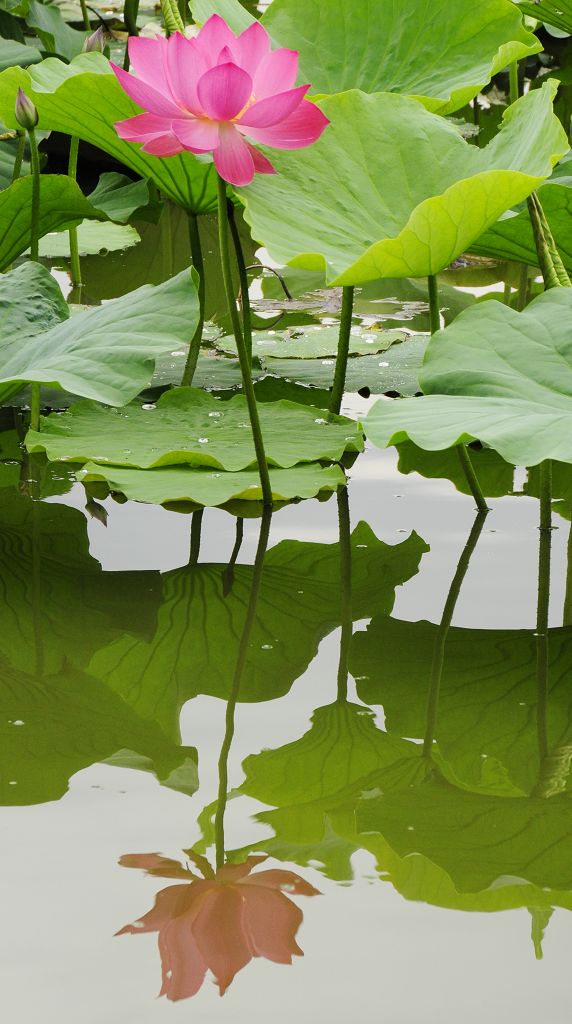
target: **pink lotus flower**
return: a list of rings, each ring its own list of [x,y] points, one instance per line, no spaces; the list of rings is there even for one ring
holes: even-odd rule
[[[293,872],[280,869],[264,870],[251,875],[252,868],[267,858],[253,855],[242,864],[226,864],[214,873],[206,860],[190,851],[184,851],[200,867],[203,877],[199,877],[178,862],[155,853],[126,855],[119,860],[123,866],[141,868],[151,875],[185,879],[185,884],[169,886],[157,894],[154,907],[138,921],[121,929],[117,935],[157,931],[162,964],[163,983],[160,994],[174,1001],[196,995],[203,982],[208,968],[212,971],[222,996],[237,973],[255,957],[261,956],[278,963],[291,963],[293,955],[303,955],[294,938],[303,918],[302,911],[283,894],[318,896],[318,891]]]
[[[196,154],[212,152],[216,168],[222,178],[233,185],[244,186],[251,182],[255,173],[275,173],[271,162],[247,140],[285,149],[304,148],[317,140],[329,122],[319,108],[304,98],[310,85],[294,86],[297,74],[298,52],[286,49],[271,50],[269,34],[258,22],[254,23],[237,37],[219,15],[212,15],[193,39],[177,33],[167,38],[130,37],[129,55],[135,76],[112,64],[113,70],[127,94],[147,112],[116,123],[117,133],[125,140],[142,143],[144,152],[165,157],[188,150]]]

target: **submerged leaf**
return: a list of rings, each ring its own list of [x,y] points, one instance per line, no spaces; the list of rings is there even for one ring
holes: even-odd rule
[[[315,359],[330,356],[336,356],[338,350],[339,334],[340,329],[339,324],[334,326],[312,326],[293,330],[285,333],[278,331],[253,331],[253,353],[260,359]],[[349,355],[353,356],[370,354],[385,351],[393,344],[404,341],[407,336],[403,331],[372,330],[353,328],[350,335]],[[230,336],[225,336],[215,339],[216,348],[232,354],[237,354],[236,344]]]
[[[549,175],[558,158],[569,150],[568,140],[551,107],[557,83],[547,82],[542,88],[526,95],[506,111],[502,130],[483,150],[466,142],[449,122],[426,111],[415,101],[393,94],[367,95],[354,91],[323,100],[319,105],[332,121],[317,144],[301,152],[271,151],[277,175],[257,175],[249,187],[239,190],[254,237],[266,246],[276,262],[325,272],[329,284],[355,285],[381,277],[418,277],[439,273],[486,231],[502,213],[524,199]]]

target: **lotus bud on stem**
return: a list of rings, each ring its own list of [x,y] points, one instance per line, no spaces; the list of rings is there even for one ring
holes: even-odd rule
[[[226,183],[217,172],[218,213],[219,247],[224,287],[238,353],[244,392],[247,403],[262,491],[264,506],[272,507],[272,493],[256,398],[253,386],[250,363],[245,343],[233,289],[229,245],[229,229],[226,190]]]
[[[33,261],[39,262],[39,226],[40,204],[40,174],[39,153],[35,131],[39,118],[38,112],[34,104],[20,87],[17,94],[15,109],[15,116],[17,121],[27,133],[31,156],[32,186],[31,229],[30,238],[30,256]],[[40,422],[40,385],[35,383],[31,387],[31,408],[30,425],[33,430],[39,430]]]
[[[85,41],[82,48],[82,52],[98,52],[103,53],[109,36],[109,34],[103,25],[100,25]]]
[[[463,471],[479,512],[484,513],[489,511],[469,454],[465,444],[460,444],[456,446]],[[435,334],[440,328],[440,311],[437,275],[428,275],[428,282],[431,335]]]
[[[347,368],[352,320],[354,293],[354,286],[344,286],[342,290],[342,304],[337,354],[332,393],[329,409],[331,413],[339,414],[344,393]]]

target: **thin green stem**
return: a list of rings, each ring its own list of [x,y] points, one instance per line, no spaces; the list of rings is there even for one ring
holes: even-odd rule
[[[187,24],[188,9],[188,5],[187,0],[178,0],[178,7],[179,13],[183,22],[183,26]]]
[[[36,136],[34,129],[29,129],[28,135],[31,157],[31,168],[33,180],[32,193],[31,226],[31,233],[30,256],[32,260],[37,262],[39,258],[39,227],[40,205],[40,169],[39,154]]]
[[[539,761],[539,781],[543,779],[545,764],[549,751],[547,720],[548,682],[548,631],[550,592],[552,503],[551,462],[547,460],[540,464],[540,510],[537,613],[536,628],[536,660],[537,706],[536,712]]]
[[[439,300],[438,281],[436,275],[429,275],[427,279],[428,285],[429,308],[430,318],[430,328],[431,334],[435,333],[440,330],[441,326],[440,319],[440,307]]]
[[[519,84],[518,61],[514,61],[509,66],[509,97],[511,105],[519,99]]]
[[[529,284],[528,264],[521,264],[519,270],[518,286],[516,292],[514,307],[517,311],[521,311],[525,309],[528,300]]]
[[[36,431],[40,431],[41,388],[41,385],[38,383],[32,383],[31,388],[30,422],[30,429]]]
[[[344,286],[342,290],[342,303],[336,363],[329,409],[331,413],[339,414],[344,394],[351,332],[354,295],[354,286]]]
[[[193,566],[197,564],[200,552],[202,525],[204,509],[199,509],[192,514],[191,522],[190,539],[189,566]]]
[[[244,518],[238,517],[236,521],[235,542],[228,562],[222,574],[223,590],[223,597],[227,597],[231,591],[234,581],[234,568],[242,545],[244,532]]]
[[[233,291],[229,245],[229,238],[226,197],[226,182],[217,174],[218,194],[218,222],[220,257],[224,287],[238,353],[244,392],[247,403],[261,484],[264,505],[272,506],[272,493],[257,405],[252,380],[250,362],[245,346],[238,312]]]
[[[234,204],[229,200],[227,203],[228,219],[235,252],[239,276],[244,340],[250,363],[252,366],[252,327],[248,280],[246,266],[238,228],[236,221]]]
[[[570,507],[570,527],[568,535],[567,550],[567,564],[566,583],[563,612],[563,626],[572,625],[572,507]]]
[[[349,502],[347,486],[338,491],[337,500],[338,510],[340,563],[341,626],[340,646],[337,677],[337,701],[347,701],[348,675],[348,663],[353,631],[352,602],[352,562]]]
[[[427,706],[426,725],[423,747],[423,755],[430,760],[435,737],[446,641],[463,582],[467,572],[471,558],[480,537],[486,517],[486,512],[478,512],[458,563],[456,571],[450,586],[434,646]]]
[[[80,4],[85,31],[91,32],[91,27],[89,13],[86,0],[80,0]]]
[[[70,274],[73,287],[80,287],[82,283],[81,276],[81,266],[79,253],[78,236],[78,231],[77,227],[69,228],[70,266]],[[76,182],[79,145],[79,137],[71,137],[70,142],[68,169],[68,176]]]
[[[18,145],[11,180],[13,184],[20,176],[25,149],[26,135],[25,131],[18,131]]]
[[[470,457],[467,447],[462,443],[457,446],[457,453],[469,487],[476,504],[477,510],[481,513],[485,513],[489,511],[488,507]]]
[[[182,386],[191,386],[199,358],[203,332],[205,307],[205,280],[203,256],[197,214],[188,213],[188,222],[192,264],[198,275],[199,319],[194,335],[191,341],[182,379]]]
[[[228,760],[235,729],[235,712],[255,618],[263,571],[264,562],[269,536],[272,513],[270,508],[265,508],[263,513],[248,603],[236,660],[229,699],[226,710],[225,723],[225,731],[218,762],[218,775],[219,779],[217,805],[214,824],[216,859],[216,869],[222,868],[225,860],[224,818],[228,796]]]

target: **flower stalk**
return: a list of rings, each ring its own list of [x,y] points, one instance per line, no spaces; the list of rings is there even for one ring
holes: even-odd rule
[[[233,289],[229,244],[229,230],[226,195],[226,183],[217,173],[219,249],[224,287],[238,353],[245,397],[247,403],[262,491],[264,505],[270,507],[272,503],[272,493],[256,399],[253,386],[250,363],[245,343]]]
[[[191,251],[191,260],[198,277],[199,319],[194,335],[191,341],[181,382],[182,386],[191,386],[198,361],[202,339],[205,311],[205,279],[203,255],[197,215],[189,212],[188,219],[189,236]]]
[[[78,228],[76,226],[69,229],[70,265],[70,273],[72,285],[76,288],[80,288],[82,284],[78,237]],[[77,170],[79,143],[79,138],[74,136],[70,140],[69,158],[68,165],[68,175],[75,183],[77,176]]]
[[[337,354],[332,393],[329,409],[331,413],[339,414],[344,393],[351,331],[354,295],[354,286],[344,286],[342,290],[342,304]]]
[[[235,252],[240,285],[243,330],[245,345],[249,359],[250,365],[252,365],[252,323],[247,270],[236,219],[234,204],[229,199],[227,206],[229,224]]]

